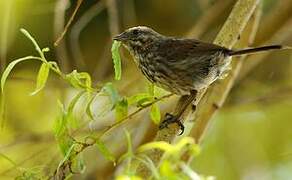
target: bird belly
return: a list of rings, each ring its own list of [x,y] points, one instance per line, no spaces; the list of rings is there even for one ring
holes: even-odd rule
[[[179,76],[176,72],[172,72],[169,68],[163,68],[163,65],[161,65],[153,63],[147,63],[150,61],[141,61],[140,59],[138,66],[141,71],[146,78],[152,83],[161,88],[162,88],[167,91],[180,95],[185,95],[190,94],[190,91],[194,89],[191,83],[187,84],[187,83],[180,84],[182,83]]]

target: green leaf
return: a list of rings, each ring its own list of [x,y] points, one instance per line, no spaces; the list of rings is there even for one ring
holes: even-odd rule
[[[131,137],[130,133],[126,130],[124,130],[126,136],[128,151],[127,151],[130,155],[134,155],[133,150]]]
[[[86,72],[81,72],[77,74],[79,75],[78,76],[80,80],[84,80],[84,84],[82,81],[82,83],[86,88],[90,89],[92,85],[92,81],[90,75]]]
[[[84,154],[80,153],[78,155],[71,160],[71,167],[75,173],[76,172],[77,172],[81,174],[84,173],[84,172],[86,168],[85,162],[83,156],[83,155]]]
[[[77,70],[73,70],[71,73],[67,74],[65,78],[66,78],[67,82],[68,80],[70,84],[75,88],[79,88],[86,89],[88,91],[92,89],[91,84],[92,86],[92,83],[91,78],[89,74],[85,72],[77,72]]]
[[[37,180],[44,179],[44,175],[42,173],[42,169],[43,171],[42,167],[34,167],[27,169],[28,168],[19,167],[18,170],[22,173],[14,178],[16,179],[14,180]]]
[[[78,101],[86,91],[82,91],[80,92],[73,98],[69,104],[66,115],[66,117],[68,124],[70,124],[71,127],[76,128],[78,126],[77,123],[77,122],[73,115],[74,108]]]
[[[127,165],[128,169],[127,167],[128,170],[126,171],[130,171],[130,168],[129,170],[131,163],[132,159],[134,156],[132,142],[130,133],[125,129],[124,128],[124,132],[126,136],[127,144],[127,152],[121,156],[118,160],[118,164],[119,163],[125,160],[126,159],[128,159]]]
[[[129,105],[136,104],[139,106],[142,106],[150,102],[152,102],[153,98],[149,93],[141,93],[134,95],[128,98],[128,103]]]
[[[49,75],[50,67],[51,67],[50,64],[46,63],[42,63],[42,64],[39,70],[37,77],[37,82],[35,90],[31,93],[31,95],[35,95],[36,94],[41,90],[43,89],[47,81]]]
[[[115,108],[115,112],[116,120],[119,121],[126,117],[128,114],[128,104],[127,99],[123,98],[120,102],[119,100],[117,104],[116,102]]]
[[[30,34],[28,31],[22,28],[19,30],[32,42],[35,47],[36,51],[38,52],[40,56],[42,61],[45,62],[46,62],[46,60],[44,56],[43,52],[39,46],[36,41]]]
[[[59,169],[63,163],[69,159],[71,155],[74,150],[74,147],[78,144],[72,144],[66,151],[64,155],[64,157],[60,163],[59,162],[58,169]]]
[[[160,109],[158,105],[156,103],[152,105],[150,111],[150,117],[152,121],[156,124],[159,124],[161,119]]]
[[[94,121],[94,116],[92,112],[91,107],[92,103],[93,103],[96,96],[97,95],[93,95],[88,102],[86,106],[86,113],[92,121],[93,119]]]
[[[68,114],[74,113],[73,112],[74,108],[78,101],[86,91],[80,91],[71,101],[68,107]]]
[[[165,160],[161,163],[160,168],[160,174],[166,178],[171,179],[178,179],[176,178],[178,174],[178,173],[175,172],[172,167],[174,164],[167,160]]]
[[[65,134],[67,126],[67,122],[65,116],[66,116],[65,112],[66,113],[62,104],[62,110],[61,114],[57,117],[54,123],[53,128],[54,135],[57,137],[63,136]]]
[[[137,149],[138,152],[142,152],[154,149],[158,149],[162,150],[166,152],[171,152],[175,151],[175,148],[170,144],[164,141],[153,141],[155,142],[150,142],[141,146]]]
[[[111,152],[102,141],[98,140],[96,141],[96,145],[99,151],[107,160],[112,161],[115,165],[115,158],[114,156]]]
[[[66,134],[60,137],[57,137],[57,141],[62,154],[65,156],[68,151],[70,148],[74,143],[74,141],[71,136],[69,136],[66,132]]]
[[[137,149],[138,152],[142,152],[154,149],[159,149],[163,151],[165,151],[165,157],[171,156],[174,157],[180,156],[180,152],[183,152],[182,149],[185,148],[193,153],[197,155],[199,152],[199,146],[195,144],[195,142],[193,138],[189,137],[183,137],[182,139],[175,144],[170,144],[164,141],[156,141],[144,144]]]
[[[49,52],[50,50],[50,48],[48,47],[44,48],[42,50],[43,54],[45,52]]]
[[[140,177],[135,175],[128,175],[122,174],[124,175],[118,175],[116,178],[116,180],[144,180]]]
[[[61,108],[61,112],[60,115],[56,119],[53,126],[53,130],[54,134],[59,146],[61,151],[64,156],[68,150],[72,145],[74,142],[74,141],[70,135],[69,137],[68,126],[68,118],[67,113],[64,108],[63,103],[62,105],[59,101],[58,103]]]
[[[78,74],[77,70],[73,70],[72,72],[66,75],[66,80],[68,80],[71,85],[75,88],[83,88],[82,86],[82,82],[80,80],[78,76]]]
[[[10,63],[9,64],[4,71],[1,78],[1,91],[3,95],[4,90],[4,86],[6,82],[7,78],[11,71],[14,67],[17,64],[23,61],[30,60],[41,60],[41,58],[32,56],[29,56],[21,58],[15,60]]]
[[[116,80],[120,80],[121,78],[121,73],[122,69],[121,68],[121,60],[119,52],[119,47],[121,46],[121,42],[117,41],[113,41],[113,44],[111,49],[113,62],[114,63],[115,79]]]
[[[107,84],[103,87],[103,91],[110,97],[110,100],[113,105],[113,108],[116,104],[121,98],[118,93],[117,89],[114,87],[112,83],[105,83]]]

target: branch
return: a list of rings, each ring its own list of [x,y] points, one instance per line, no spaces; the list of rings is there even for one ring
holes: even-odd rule
[[[291,37],[292,33],[291,29],[292,25],[292,19],[290,15],[290,19],[286,20],[283,24],[282,26],[275,26],[273,21],[271,21],[271,24],[267,24],[262,27],[262,29],[267,29],[275,27],[277,30],[272,34],[270,36],[267,40],[263,41],[259,41],[255,44],[270,44],[274,42],[280,43],[285,41],[287,38]],[[262,62],[265,58],[265,57],[269,55],[269,53],[260,53],[262,54],[258,54],[248,57],[243,66],[243,68],[239,75],[238,80],[240,80],[244,78],[249,72]],[[290,8],[289,11],[291,12],[292,8]]]
[[[106,4],[109,18],[109,25],[110,33],[112,37],[118,34],[119,34],[120,30],[119,25],[119,20],[118,11],[117,0],[106,0]]]
[[[68,9],[69,5],[69,1],[67,0],[60,0],[56,2],[54,12],[54,38],[56,38],[58,37],[60,33],[62,33],[64,27],[66,14],[66,10]],[[61,42],[57,48],[56,46],[56,50],[57,60],[60,65],[61,69],[65,72],[67,72],[71,69],[70,64],[68,58],[68,53],[67,49],[66,44],[65,42]]]
[[[77,4],[70,18],[65,27],[63,32],[62,33],[57,39],[54,44],[54,46],[58,46],[59,43],[63,38],[68,30],[69,27],[72,23],[74,19],[76,14],[77,14],[77,12],[81,5],[83,1],[84,0],[78,0],[77,3]]]
[[[70,154],[70,157],[66,160],[60,165],[55,170],[52,176],[53,177],[55,178],[58,177],[61,179],[65,179],[67,177],[67,173],[64,171],[67,169],[71,170],[71,161],[79,154],[89,147],[93,146],[99,140],[105,135],[115,128],[119,127],[120,125],[124,123],[143,110],[151,106],[152,105],[172,96],[174,95],[170,93],[171,94],[168,94],[156,99],[153,101],[139,108],[135,111],[130,114],[121,120],[105,128],[98,136],[94,137],[92,136],[86,137],[84,142],[81,142],[76,140],[72,137],[71,137],[75,142],[75,144],[80,146],[78,149],[78,151],[74,151],[73,154]]]
[[[207,129],[208,125],[210,123],[211,119],[218,110],[223,104],[234,83],[234,81],[239,73],[242,66],[244,56],[238,59],[234,60],[232,64],[233,69],[229,76],[223,80],[210,86],[208,90],[202,99],[198,104],[197,112],[196,113],[196,117],[193,118],[195,122],[194,128],[191,130],[190,135],[196,139],[198,143],[201,143],[203,135]],[[254,40],[258,27],[261,12],[260,8],[258,8],[245,30],[242,36],[247,36],[246,38],[242,38],[237,47],[247,46],[250,42]]]
[[[260,0],[239,0],[234,6],[230,15],[225,23],[223,27],[217,36],[214,42],[216,44],[230,48],[233,46],[238,39],[252,14]],[[198,106],[198,112],[202,112],[202,108],[206,112],[212,111],[214,108],[213,104],[204,104],[206,100],[217,96],[221,89],[218,89],[218,83],[210,87],[202,102],[200,102],[201,97],[205,94],[206,90],[204,90],[198,94],[196,100],[195,104],[201,103]],[[162,141],[171,142],[175,139],[177,134],[179,130],[178,126],[174,124],[166,128],[159,131],[158,132],[154,140],[157,141]],[[147,154],[154,164],[158,165],[163,155],[163,152],[158,150],[154,150],[147,153]],[[140,164],[137,170],[138,174],[143,177],[148,177],[151,173],[149,169],[144,165]],[[199,124],[208,124],[209,121],[213,114],[212,112],[209,116],[205,116],[206,118],[199,119],[199,114],[196,122]],[[222,104],[229,91],[228,92],[228,88],[226,91],[219,93],[223,95],[222,99],[218,102],[218,106]],[[194,113],[193,113],[189,109],[188,114],[190,115],[190,119],[195,119]],[[232,83],[229,83],[228,79],[225,79],[226,85],[230,90]],[[203,128],[199,128],[200,132],[204,132],[206,126],[200,126]],[[199,139],[202,133],[198,133],[197,139]],[[238,71],[236,67],[234,71]]]
[[[225,0],[223,1],[217,1],[203,13],[202,17],[195,23],[187,33],[186,36],[189,37],[198,37],[200,36],[207,31],[208,27],[209,29],[211,25],[214,24],[215,20],[218,20],[223,12],[223,11],[227,9],[227,7],[231,4],[231,0]]]

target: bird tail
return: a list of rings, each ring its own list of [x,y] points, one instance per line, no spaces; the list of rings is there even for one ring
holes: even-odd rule
[[[280,49],[292,49],[291,47],[279,45],[271,45],[267,46],[263,46],[254,48],[251,48],[239,50],[232,51],[228,53],[231,56],[238,56],[246,54],[250,54],[257,53],[262,51],[266,51]]]

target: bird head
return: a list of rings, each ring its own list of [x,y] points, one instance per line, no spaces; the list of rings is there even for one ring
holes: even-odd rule
[[[153,42],[156,40],[157,40],[163,36],[161,35],[150,28],[145,26],[139,26],[137,27],[133,27],[128,29],[122,33],[118,35],[113,38],[114,40],[122,42],[126,47],[127,48],[131,50],[132,49],[135,47],[144,46],[144,45],[150,43],[148,42]]]

